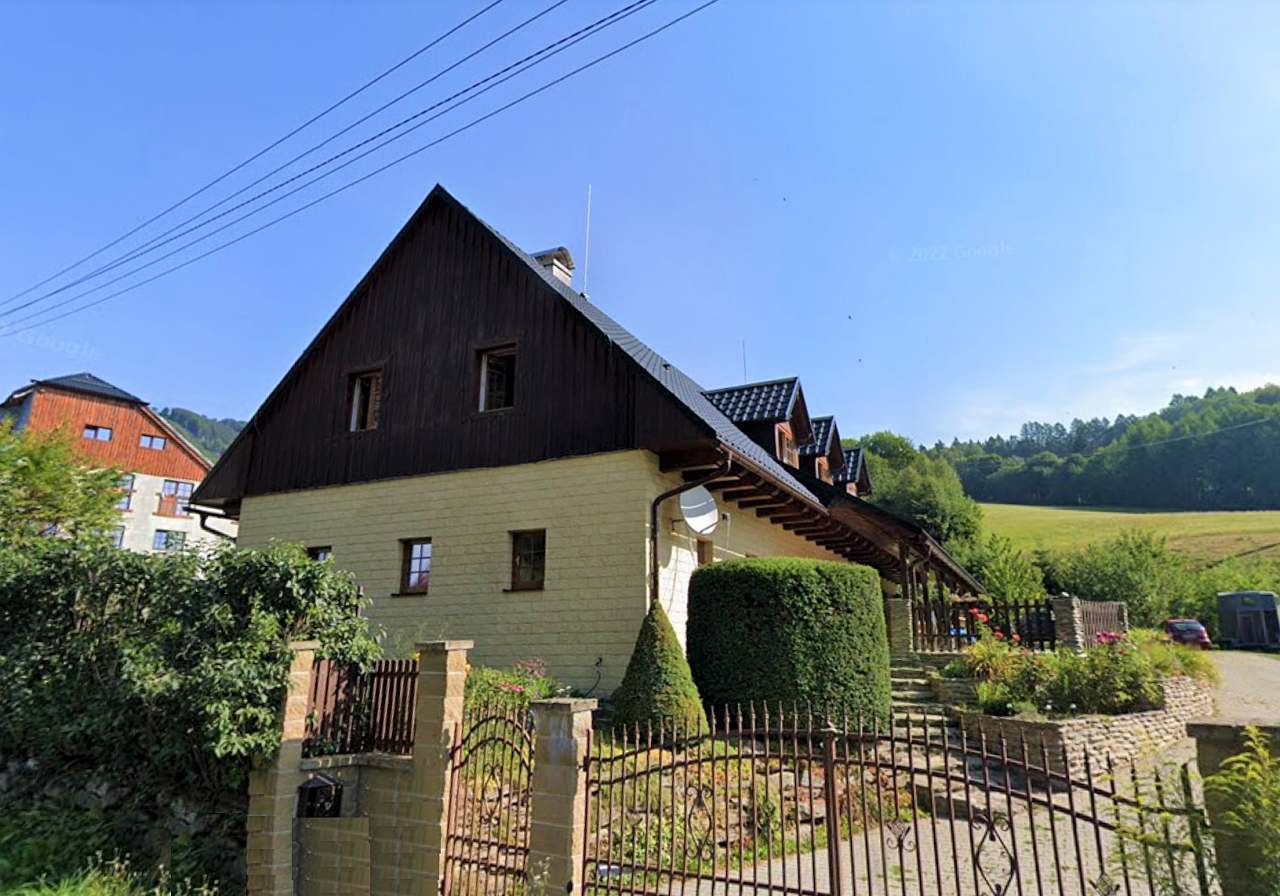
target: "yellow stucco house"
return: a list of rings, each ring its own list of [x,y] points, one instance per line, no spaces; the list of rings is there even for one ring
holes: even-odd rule
[[[573,261],[565,249],[526,255],[437,186],[274,389],[192,499],[239,520],[239,545],[252,548],[276,539],[297,542],[354,574],[370,601],[368,616],[384,630],[388,654],[404,654],[416,640],[473,638],[475,661],[498,665],[540,656],[554,675],[575,687],[607,695],[621,679],[649,599],[659,599],[683,638],[688,578],[699,564],[732,557],[782,555],[864,563],[877,567],[888,589],[919,590],[930,572],[938,588],[973,592],[977,584],[923,532],[861,500],[870,484],[858,452],[844,450],[830,417],[810,418],[797,378],[706,391],[630,334],[572,286]],[[716,494],[719,522],[712,534],[699,537],[682,521],[677,494],[699,484]]]

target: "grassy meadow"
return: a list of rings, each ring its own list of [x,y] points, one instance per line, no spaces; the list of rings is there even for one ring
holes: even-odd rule
[[[1186,554],[1198,562],[1208,563],[1231,556],[1255,556],[1280,561],[1280,511],[1234,512],[1154,512],[1117,508],[1083,508],[998,504],[983,504],[984,522],[990,530],[1012,539],[1017,546],[1027,549],[1045,548],[1051,550],[1076,547],[1111,537],[1126,529],[1139,528],[1151,529],[1165,536],[1171,548]]]

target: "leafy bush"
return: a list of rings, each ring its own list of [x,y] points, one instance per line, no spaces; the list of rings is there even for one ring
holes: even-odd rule
[[[815,707],[838,706],[876,718],[886,718],[890,702],[889,657],[878,574],[869,568],[847,564],[785,558],[737,560],[703,566],[694,573],[689,585],[688,656],[695,683],[708,706],[755,702],[811,702]]]
[[[946,679],[961,679],[971,677],[970,668],[963,659],[957,658],[949,661],[937,670],[940,677]]]
[[[690,727],[705,730],[707,721],[697,687],[694,683],[689,665],[667,615],[659,603],[655,602],[645,616],[621,684],[614,693],[614,719],[619,725],[644,727],[674,720]]]
[[[984,541],[975,541],[973,547],[965,551],[960,559],[973,575],[986,587],[988,596],[998,605],[1038,600],[1045,596],[1043,573],[1031,558],[1015,547],[1011,540],[993,533]]]
[[[1245,732],[1246,750],[1225,760],[1218,771],[1205,779],[1205,790],[1220,802],[1225,810],[1216,814],[1213,825],[1226,831],[1237,847],[1236,856],[1249,859],[1248,877],[1250,888],[1245,896],[1270,896],[1280,892],[1280,761],[1272,755],[1268,736],[1252,725]]]
[[[30,865],[6,871],[16,881],[56,859],[64,871],[81,868],[91,849],[133,858],[136,868],[152,867],[169,853],[175,874],[234,887],[242,874],[248,772],[252,762],[273,756],[279,746],[279,715],[288,681],[291,638],[317,637],[323,654],[344,662],[368,662],[377,649],[358,613],[359,597],[353,582],[327,564],[312,564],[300,548],[277,546],[261,551],[219,550],[204,558],[192,554],[140,555],[93,543],[44,538],[19,550],[0,548],[0,718],[0,754],[16,768],[0,794],[0,818],[31,810],[20,828],[10,829],[4,853]],[[79,862],[65,863],[75,837],[83,851]],[[65,825],[65,837],[51,833]]]
[[[547,699],[564,695],[569,690],[547,673],[545,666],[540,659],[534,658],[518,662],[510,669],[478,666],[470,668],[466,682],[465,703],[468,708],[483,706],[506,705],[527,708],[533,700]]]
[[[1089,600],[1117,601],[1127,605],[1132,625],[1161,626],[1167,618],[1175,597],[1186,587],[1187,570],[1184,559],[1169,548],[1164,538],[1146,530],[1136,529],[1121,533],[1112,539],[1094,544],[1055,559],[1053,575],[1061,589]]]
[[[16,545],[40,540],[43,529],[52,525],[63,534],[88,536],[116,524],[119,518],[114,508],[120,497],[119,486],[120,471],[89,464],[78,452],[75,439],[62,431],[40,433],[27,430],[14,432],[11,421],[0,420],[0,544]]]
[[[1220,678],[1219,670],[1208,652],[1173,643],[1162,631],[1151,629],[1132,629],[1127,637],[1152,661],[1156,674],[1160,677],[1184,675],[1208,684],[1217,684]]]
[[[976,700],[978,708],[985,714],[995,716],[1007,716],[1013,714],[1013,699],[1011,691],[1007,685],[1001,682],[982,680],[976,685]]]
[[[1088,713],[1117,714],[1158,708],[1163,700],[1159,681],[1170,676],[1187,675],[1207,683],[1215,681],[1218,672],[1205,653],[1164,640],[1155,632],[1139,631],[1129,638],[1122,637],[1080,653],[1064,650],[1053,653],[1035,653],[996,638],[990,630],[983,630],[979,640],[966,650],[961,659],[969,675],[980,679],[978,705],[991,714],[1032,711],[1061,715]]]

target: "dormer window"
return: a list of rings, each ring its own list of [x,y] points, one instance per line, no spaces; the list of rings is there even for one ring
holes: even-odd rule
[[[513,346],[485,351],[481,356],[479,394],[479,410],[483,412],[507,409],[514,407],[516,362],[516,352]]]
[[[799,460],[797,447],[789,430],[780,426],[777,430],[777,456],[780,461],[792,467],[798,467]]]
[[[379,422],[382,385],[382,370],[373,370],[355,374],[350,378],[349,397],[349,431],[356,432],[376,430]]]

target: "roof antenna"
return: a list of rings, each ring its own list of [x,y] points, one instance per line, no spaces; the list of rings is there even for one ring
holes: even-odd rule
[[[589,258],[589,248],[591,217],[591,198],[592,188],[589,183],[587,189],[586,214],[586,221],[584,241],[584,259],[583,286],[581,294],[584,298],[588,298]]]

